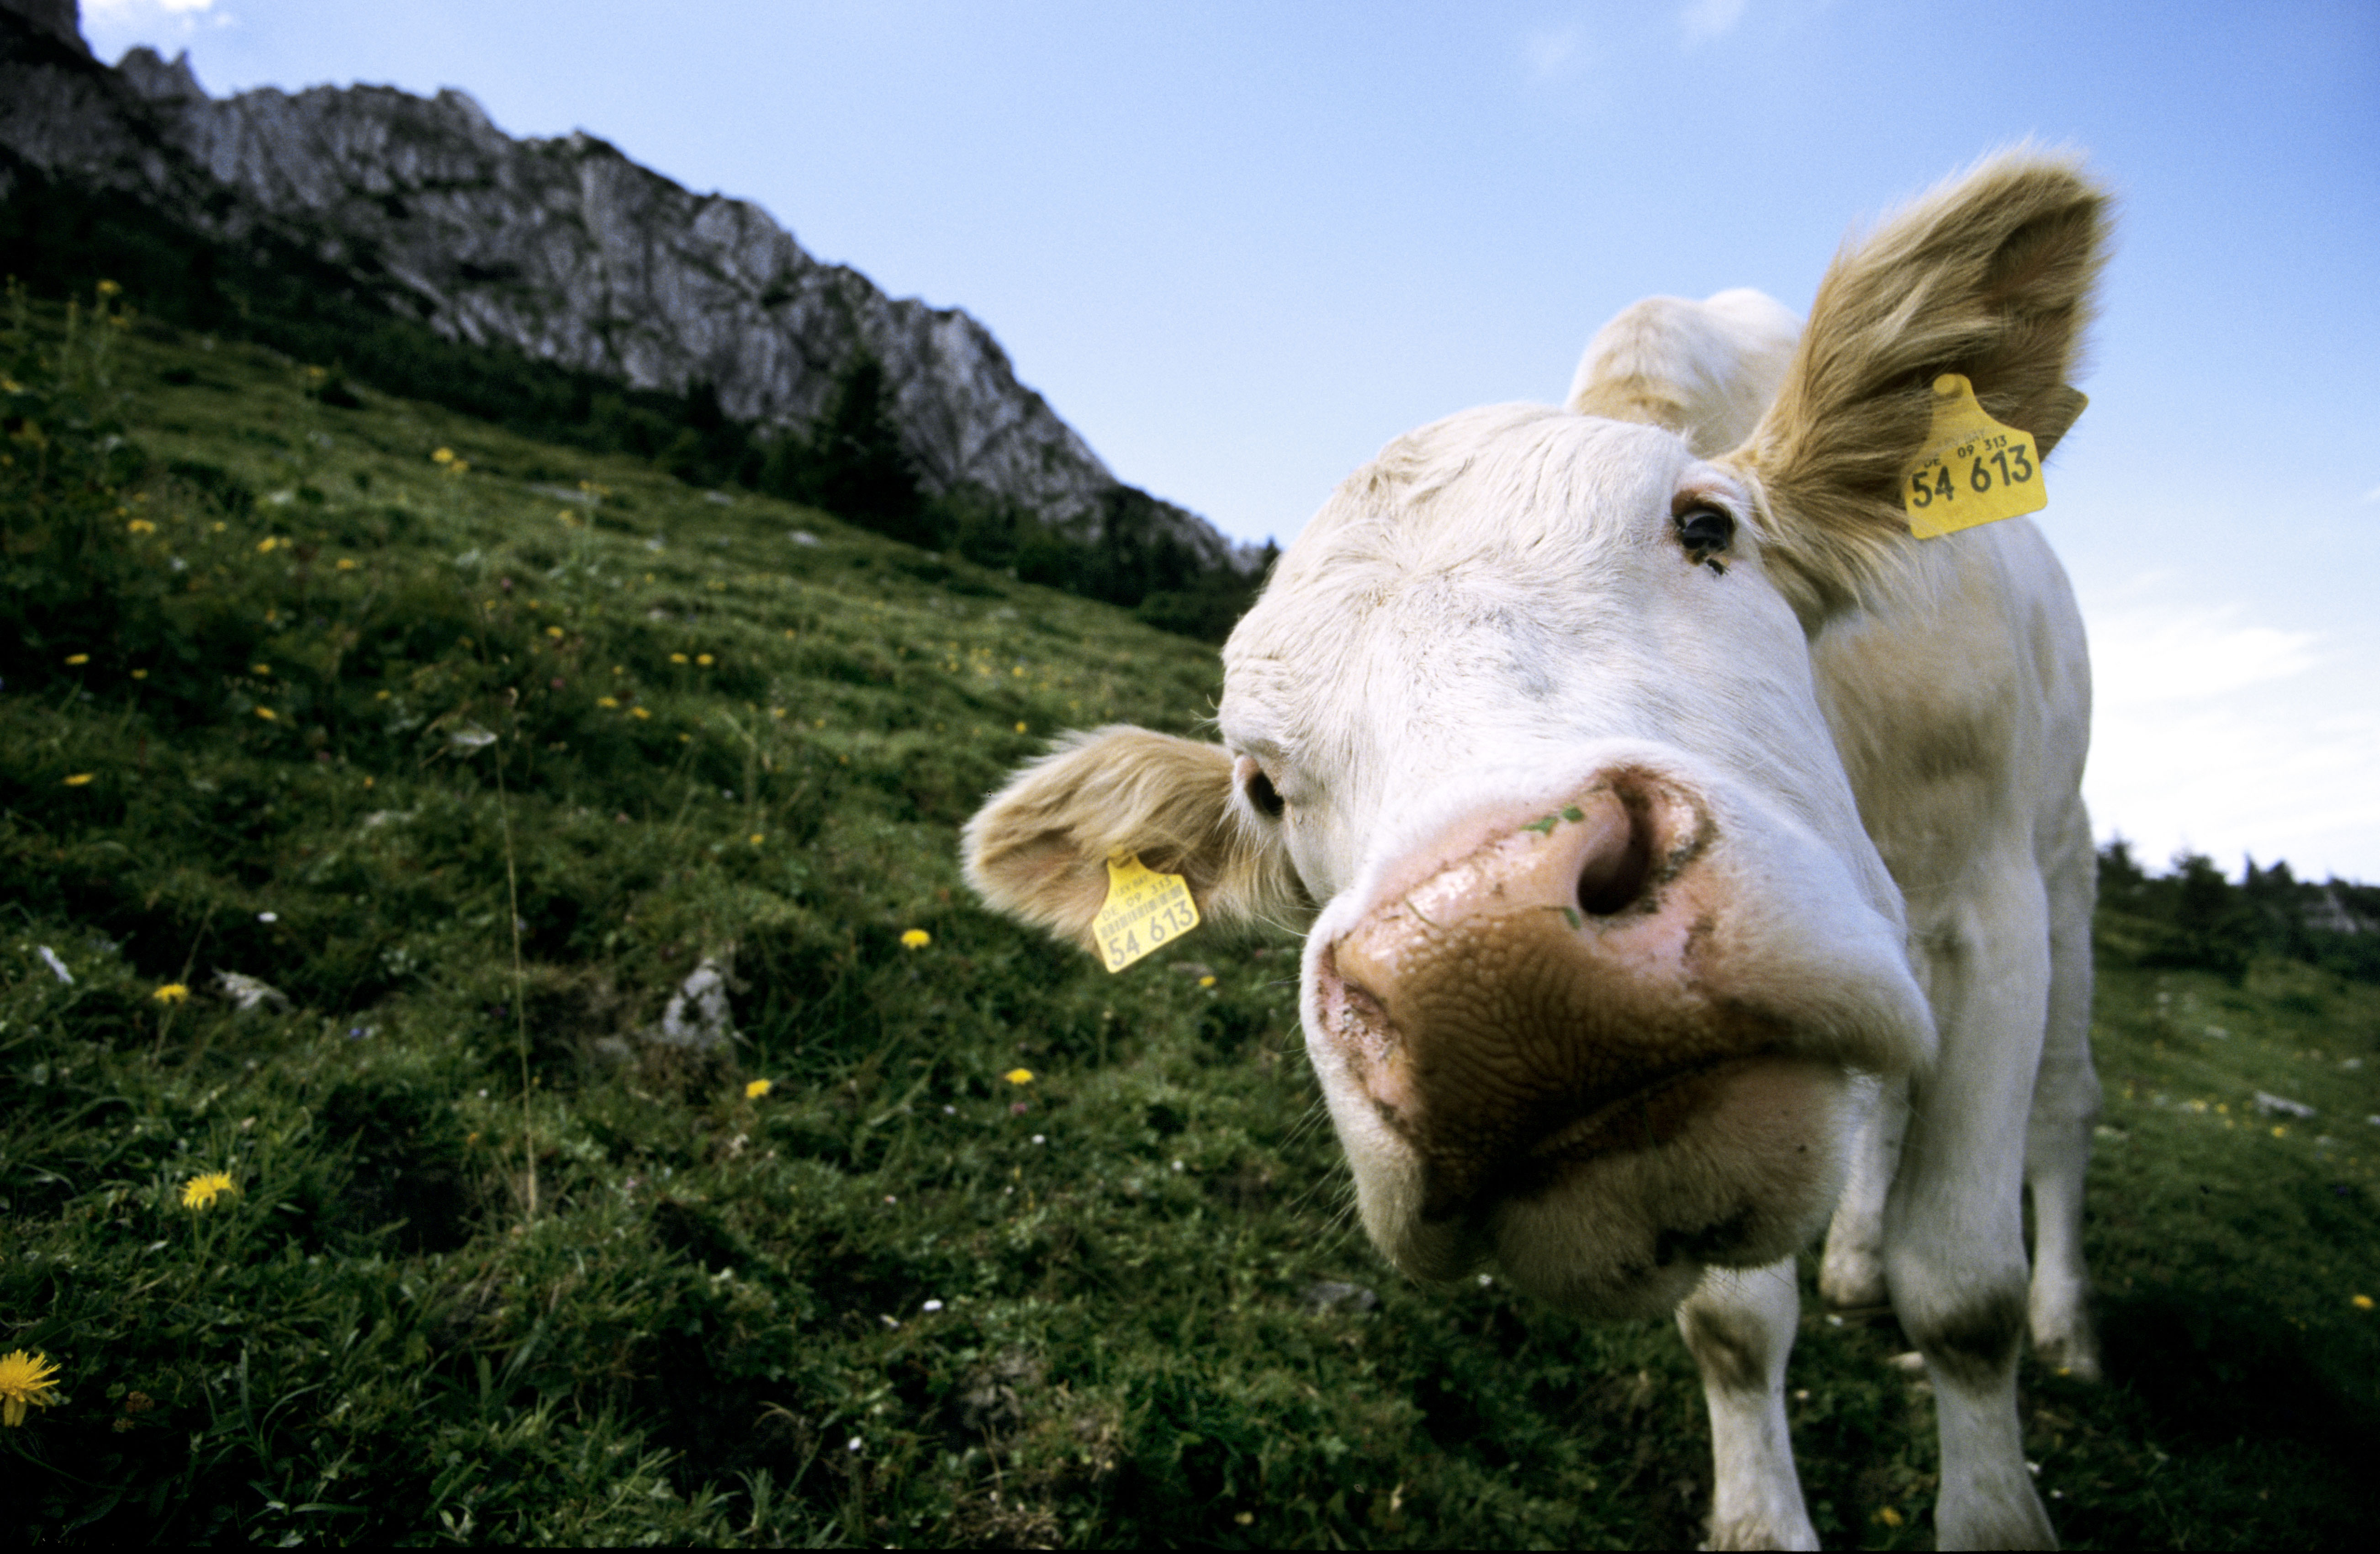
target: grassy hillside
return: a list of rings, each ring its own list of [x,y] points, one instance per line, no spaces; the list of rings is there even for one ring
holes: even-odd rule
[[[0,1348],[45,1354],[59,1387],[0,1439],[0,1483],[25,1539],[1672,1546],[1698,1537],[1710,1469],[1693,1368],[1666,1326],[1572,1323],[1483,1280],[1450,1293],[1407,1287],[1364,1244],[1300,1049],[1290,945],[1206,931],[1118,977],[975,909],[957,880],[954,831],[998,775],[1061,729],[1122,719],[1189,733],[1220,688],[1213,652],[1108,608],[906,548],[780,501],[709,494],[633,462],[543,445],[424,405],[323,389],[304,364],[82,313],[30,312],[0,351]],[[2070,1545],[2343,1544],[2369,1524],[2380,1338],[2356,1294],[2380,1295],[2380,989],[2308,965],[2258,961],[2240,979],[2115,962],[2105,972],[2097,1037],[2109,1090],[2092,1221],[2112,1378],[2097,1388],[2027,1370],[2028,1446]],[[1797,1446],[1821,1535],[1831,1544],[1929,1544],[1930,1404],[1887,1359],[1905,1345],[1889,1327],[1836,1323],[1812,1305],[1793,1378]],[[652,1040],[673,992],[706,957],[728,968],[736,1042],[709,1052]],[[2257,1114],[2260,1089],[2316,1107],[2312,1121]],[[218,972],[275,989],[242,1013]]]

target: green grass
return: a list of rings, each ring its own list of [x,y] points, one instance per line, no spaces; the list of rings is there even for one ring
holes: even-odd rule
[[[46,1353],[62,1386],[0,1445],[11,1521],[26,1541],[192,1540],[1673,1546],[1700,1537],[1708,1444],[1691,1363],[1666,1325],[1581,1325],[1488,1284],[1410,1288],[1363,1241],[1296,1030],[1292,946],[1205,931],[1119,977],[977,909],[957,879],[955,830],[1001,774],[1058,730],[1117,720],[1194,733],[1220,686],[1213,651],[1090,604],[748,494],[722,504],[639,465],[541,445],[417,403],[325,406],[306,369],[250,348],[88,322],[63,370],[60,319],[30,322],[70,395],[19,374],[10,426],[119,418],[135,443],[69,479],[11,440],[0,558],[20,617],[0,647],[0,1347]],[[2343,1544],[2369,1525],[2380,1336],[2352,1294],[2380,1295],[2380,989],[2300,965],[2259,962],[2242,985],[2108,959],[2096,1035],[2108,1088],[2090,1228],[2112,1377],[2099,1387],[2026,1370],[2027,1446],[2070,1545]],[[1888,1364],[1897,1332],[1829,1321],[1813,1298],[1792,1377],[1797,1449],[1820,1535],[1831,1544],[1925,1544],[1936,1468],[1929,1402]],[[738,1045],[703,1056],[646,1040],[673,989],[704,955],[732,957]],[[217,969],[269,981],[291,1004],[243,1015],[206,987]],[[1332,1280],[1377,1291],[1378,1309],[1318,1308],[1309,1292]],[[2255,1116],[2260,1088],[2316,1106],[2311,1123]],[[193,1212],[184,1184],[221,1170],[241,1189]]]

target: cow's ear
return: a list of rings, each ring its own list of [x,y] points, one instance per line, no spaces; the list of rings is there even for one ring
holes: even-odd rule
[[[2082,397],[2069,385],[2078,365],[2110,218],[2110,199],[2083,174],[2078,158],[2020,149],[1999,154],[1926,195],[1840,253],[1827,275],[1777,397],[1749,441],[1729,456],[1765,487],[1770,569],[1807,626],[1858,601],[1909,533],[1899,486],[1923,449],[1931,425],[1933,380],[1946,372],[1964,374],[1992,418],[2032,433],[2045,455],[2079,415]]]
[[[1066,735],[1051,754],[1019,771],[968,823],[961,842],[966,878],[991,907],[1095,950],[1091,926],[1107,895],[1109,857],[1134,853],[1152,871],[1183,875],[1204,917],[1224,923],[1293,914],[1302,897],[1280,839],[1232,802],[1233,758],[1222,747],[1125,726]]]

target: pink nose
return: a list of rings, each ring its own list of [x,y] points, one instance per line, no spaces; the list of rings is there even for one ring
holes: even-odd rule
[[[1672,781],[1626,769],[1604,773],[1565,804],[1485,830],[1475,826],[1415,871],[1415,883],[1378,904],[1321,956],[1323,1021],[1385,1123],[1414,1147],[1425,1169],[1425,1217],[1460,1212],[1481,1196],[1523,1193],[1577,1156],[1664,1142],[1702,1104],[1715,1071],[1771,1043],[1767,1022],[1710,999],[1697,977],[1697,948],[1726,904],[1706,856],[1718,837],[1706,805]]]

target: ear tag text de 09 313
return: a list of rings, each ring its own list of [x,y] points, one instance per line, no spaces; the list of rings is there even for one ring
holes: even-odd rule
[[[1940,537],[1970,527],[2039,511],[2047,502],[2035,443],[2030,433],[1996,421],[1981,407],[1967,377],[1944,373],[1933,382],[1933,419],[1925,447],[1903,479],[1903,504],[1913,536],[1921,539]]]
[[[1094,930],[1103,963],[1110,973],[1119,972],[1157,949],[1197,927],[1201,918],[1183,876],[1153,872],[1142,866],[1136,855],[1120,855],[1108,859],[1109,887],[1105,904],[1094,918]]]

